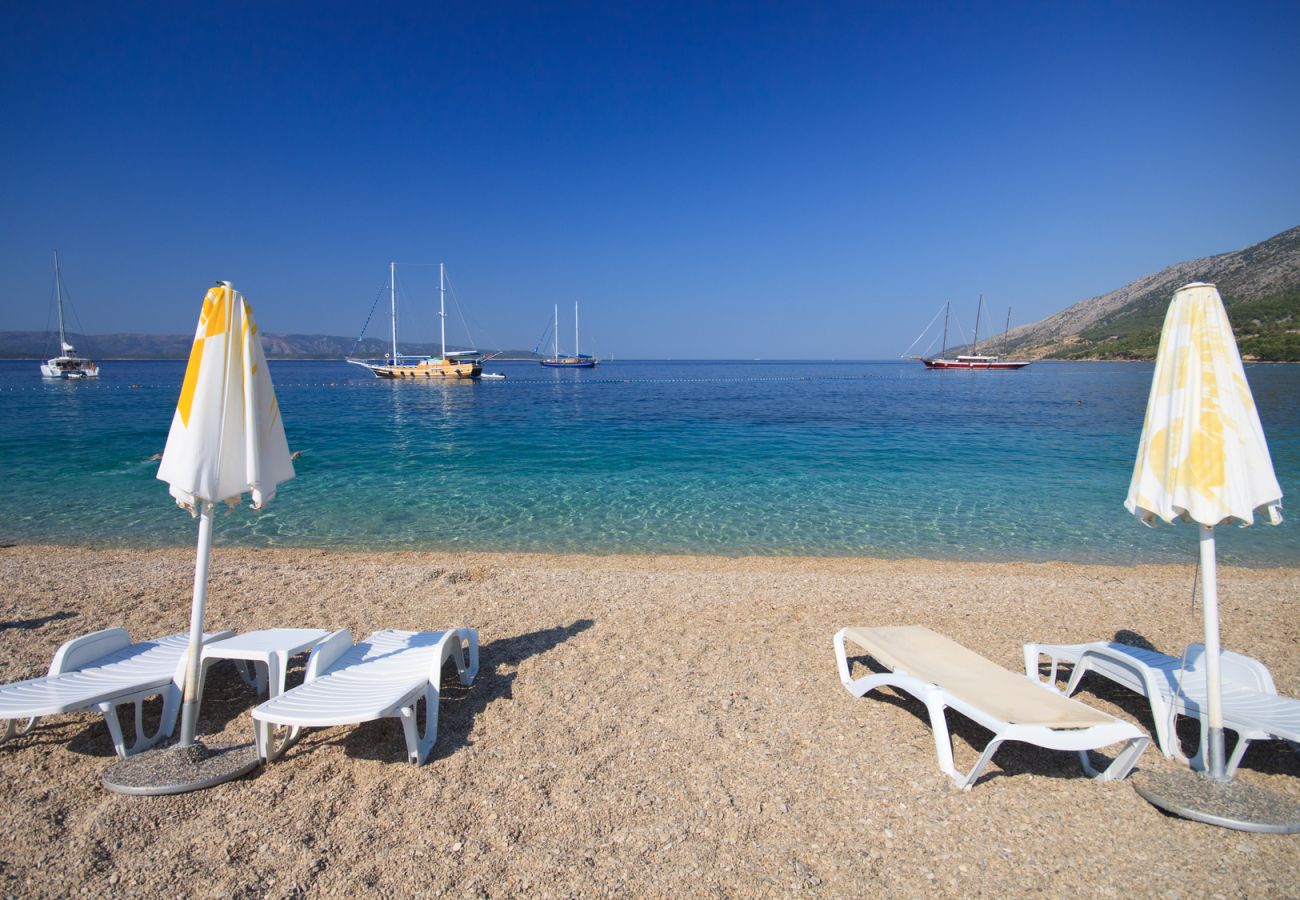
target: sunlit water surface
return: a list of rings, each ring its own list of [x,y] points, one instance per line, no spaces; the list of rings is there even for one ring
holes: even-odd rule
[[[393,384],[338,361],[270,363],[291,449],[301,451],[296,476],[260,514],[246,507],[217,518],[222,544],[367,549],[448,549],[711,554],[854,555],[974,560],[1187,561],[1195,555],[1196,532],[1188,525],[1143,528],[1123,508],[1152,373],[1150,364],[1038,364],[1017,372],[931,372],[914,362],[612,362],[590,371],[549,370],[530,363],[490,363],[507,381]],[[174,505],[149,458],[163,449],[185,363],[105,361],[98,382],[43,382],[36,362],[0,361],[0,540],[104,546],[190,545],[195,523]],[[1258,365],[1247,369],[1285,495],[1300,490],[1300,366]],[[1300,531],[1287,524],[1219,529],[1221,560],[1255,565],[1300,564]]]

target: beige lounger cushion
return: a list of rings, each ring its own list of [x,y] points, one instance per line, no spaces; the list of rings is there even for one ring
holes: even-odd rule
[[[951,696],[967,703],[998,719],[1014,724],[1043,726],[1056,729],[1085,728],[1114,722],[1112,717],[1046,689],[1027,678],[1009,671],[955,642],[922,626],[894,626],[870,628],[848,628],[844,634],[884,666],[938,686]]]

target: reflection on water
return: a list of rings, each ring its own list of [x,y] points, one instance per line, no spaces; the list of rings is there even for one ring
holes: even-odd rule
[[[297,475],[260,515],[246,508],[217,519],[222,541],[239,544],[363,548],[453,548],[558,551],[913,556],[968,559],[1191,560],[1196,536],[1190,527],[1142,528],[1123,508],[1152,370],[1141,364],[1038,364],[1020,372],[931,372],[915,363],[612,363],[593,370],[545,369],[533,363],[494,363],[508,381],[383,381],[341,362],[271,362]],[[191,544],[194,524],[172,502],[149,457],[163,449],[185,363],[116,361],[97,382],[44,382],[30,363],[0,362],[0,466],[0,540],[109,544]],[[1300,429],[1295,406],[1300,368],[1254,365],[1248,371],[1285,493],[1300,487]],[[1300,559],[1300,536],[1286,523],[1278,528],[1220,529],[1221,558],[1229,562],[1296,564]]]

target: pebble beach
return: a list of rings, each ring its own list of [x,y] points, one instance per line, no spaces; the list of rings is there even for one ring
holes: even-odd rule
[[[843,625],[926,624],[1014,671],[1022,670],[1022,643],[1116,639],[1174,653],[1201,636],[1191,565],[1114,566],[839,558],[393,553],[217,548],[212,555],[208,628],[347,627],[356,639],[383,628],[480,630],[481,670],[475,685],[444,690],[438,741],[426,766],[409,765],[395,720],[309,731],[283,758],[240,780],[194,794],[144,799],[105,791],[98,779],[115,757],[100,715],[58,716],[0,747],[6,827],[0,830],[0,892],[7,896],[440,896],[465,897],[899,895],[1296,895],[1300,837],[1241,833],[1165,816],[1126,784],[1090,782],[1072,755],[1008,743],[973,790],[958,792],[938,769],[923,705],[890,691],[855,700],[838,683],[830,637]],[[0,683],[43,675],[60,643],[96,629],[124,625],[137,640],[187,629],[193,576],[193,550],[111,550],[21,545],[0,548]],[[1284,694],[1300,695],[1295,599],[1300,595],[1300,568],[1224,568],[1219,573],[1224,645],[1264,660]],[[212,741],[252,741],[249,710],[258,702],[228,663],[211,669],[199,730]],[[1283,743],[1260,741],[1249,750],[1237,778],[1300,800],[1300,757]],[[1145,702],[1094,677],[1085,681],[1079,699],[1151,731]],[[989,733],[951,713],[957,767],[971,767]],[[1178,768],[1150,746],[1136,773]],[[290,671],[290,685],[303,678],[301,658]]]

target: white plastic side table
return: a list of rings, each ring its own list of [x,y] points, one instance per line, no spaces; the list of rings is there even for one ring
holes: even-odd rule
[[[260,693],[267,691],[271,699],[284,691],[288,663],[291,658],[310,649],[331,632],[323,629],[281,628],[257,630],[204,645],[201,658],[203,674],[200,681],[200,698],[207,669],[214,662],[224,659],[252,665],[255,674],[251,680],[243,670],[240,674]]]

